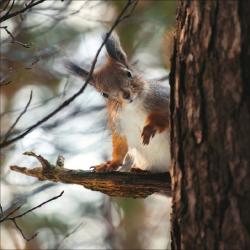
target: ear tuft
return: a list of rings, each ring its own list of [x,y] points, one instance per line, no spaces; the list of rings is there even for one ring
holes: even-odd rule
[[[119,37],[116,35],[111,34],[107,40],[105,44],[106,49],[110,57],[126,65],[127,63],[127,58],[126,54],[123,50],[120,43]],[[105,38],[107,34],[103,34],[102,38],[105,39]]]

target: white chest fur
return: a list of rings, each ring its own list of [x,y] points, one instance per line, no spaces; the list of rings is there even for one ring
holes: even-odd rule
[[[121,132],[127,139],[129,149],[128,154],[133,160],[133,166],[144,170],[148,170],[154,172],[163,172],[167,171],[170,164],[170,153],[169,136],[169,132],[157,133],[150,141],[148,145],[143,145],[141,135],[146,120],[147,114],[142,105],[141,101],[134,101],[134,102],[127,104],[121,111],[119,115],[119,125]]]

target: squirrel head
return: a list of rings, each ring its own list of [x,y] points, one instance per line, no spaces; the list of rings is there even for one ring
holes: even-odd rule
[[[112,35],[106,40],[105,46],[107,53],[107,59],[105,64],[93,71],[92,77],[89,83],[93,86],[106,98],[121,103],[127,102],[128,103],[133,101],[138,95],[142,89],[143,85],[143,82],[138,75],[136,75],[134,71],[128,62],[127,56],[121,46],[118,36]],[[84,78],[88,77],[88,71],[68,61],[67,67],[71,72]]]

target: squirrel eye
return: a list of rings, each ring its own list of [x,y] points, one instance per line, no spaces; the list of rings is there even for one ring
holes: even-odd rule
[[[110,96],[106,93],[102,92],[102,96],[105,98],[108,98]]]
[[[127,71],[127,74],[128,78],[132,78],[132,74],[131,71]]]

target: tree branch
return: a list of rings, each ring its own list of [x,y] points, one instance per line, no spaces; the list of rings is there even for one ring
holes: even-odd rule
[[[24,109],[23,110],[18,116],[14,122],[10,127],[6,133],[4,137],[3,142],[4,142],[8,139],[11,134],[11,133],[19,121],[25,113],[26,113],[29,106],[31,102],[32,98],[32,92],[33,94],[32,89],[30,93],[29,99]]]
[[[36,2],[33,1],[29,4],[24,7],[24,8],[12,13],[10,13],[11,9],[12,9],[15,2],[14,0],[13,1],[12,5],[9,10],[5,15],[0,18],[0,23],[4,21],[6,21],[6,20],[23,13],[35,6],[40,4],[45,1],[47,0],[40,0]]]
[[[19,231],[23,238],[24,239],[27,241],[30,241],[35,238],[38,234],[39,233],[34,233],[31,237],[27,237],[24,233],[22,229],[17,223],[15,219],[12,220],[12,221],[18,231]]]
[[[11,170],[30,176],[37,178],[41,181],[48,180],[53,182],[57,182],[81,185],[88,189],[99,191],[111,196],[129,197],[140,198],[144,198],[154,193],[162,193],[169,196],[171,195],[171,179],[169,173],[142,173],[120,172],[116,171],[108,172],[97,172],[78,170],[73,170],[54,165],[50,163],[40,155],[37,155],[32,152],[27,152],[23,154],[35,157],[42,165],[42,167],[37,167],[32,169],[16,166],[10,166]]]
[[[30,213],[35,210],[52,201],[57,199],[63,195],[64,191],[63,191],[58,195],[53,197],[48,200],[43,202],[36,206],[22,213],[11,217],[11,215],[12,215],[20,209],[22,205],[19,206],[12,211],[11,211],[5,216],[1,216],[0,219],[0,223],[6,222],[7,221],[11,221],[22,236],[26,241],[29,241],[35,238],[38,234],[38,233],[33,234],[31,237],[27,237],[24,233],[21,227],[18,225],[16,220]],[[2,210],[2,206],[1,209],[1,215],[5,214]]]
[[[83,222],[82,222],[76,226],[71,232],[67,233],[66,234],[61,241],[57,244],[55,248],[54,248],[55,250],[60,249],[60,248],[66,239],[68,238],[76,232],[83,224]]]
[[[3,218],[1,218],[0,223],[2,223],[4,221],[15,220],[22,217],[31,212],[35,210],[52,201],[57,199],[63,195],[64,191],[63,190],[60,194],[49,199],[30,209],[18,215],[11,217],[12,213],[13,214],[21,208],[21,206],[17,208],[13,211],[12,211],[7,215]]]
[[[15,43],[20,45],[26,48],[31,48],[32,45],[27,43],[19,42],[21,41],[16,40],[15,36],[9,31],[8,26],[1,26],[0,29],[4,29],[9,36],[10,36],[12,44],[13,43]]]

